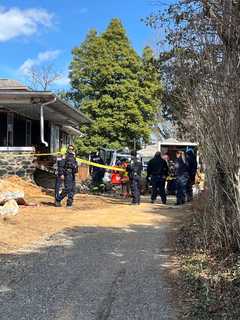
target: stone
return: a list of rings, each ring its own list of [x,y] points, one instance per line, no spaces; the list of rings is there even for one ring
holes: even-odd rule
[[[8,166],[9,164],[9,162],[4,160],[0,160],[0,165],[3,166]]]
[[[24,177],[26,173],[24,170],[20,170],[16,172],[16,175],[20,177]]]
[[[0,169],[0,176],[8,175],[6,174],[8,173],[7,170],[1,169]]]
[[[3,204],[8,201],[13,199],[15,200],[20,199],[24,199],[24,192],[20,191],[7,191],[5,192],[0,192],[0,204]]]
[[[31,178],[33,174],[36,169],[36,165],[33,163],[34,157],[32,156],[26,156],[23,154],[20,156],[11,155],[10,152],[7,157],[2,156],[0,160],[0,177],[5,177],[15,175],[17,175],[24,178]]]
[[[26,160],[22,161],[22,163],[23,166],[27,166],[31,165],[31,161],[27,161]]]
[[[1,207],[0,208],[0,215],[3,216],[12,216],[17,215],[19,211],[19,207],[17,203],[14,199],[8,201]]]

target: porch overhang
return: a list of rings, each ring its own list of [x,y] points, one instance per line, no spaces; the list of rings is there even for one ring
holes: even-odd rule
[[[63,126],[62,129],[63,131],[71,135],[78,136],[82,136],[82,134],[80,130],[73,128],[75,127],[69,126]]]
[[[44,119],[60,125],[68,125],[73,127],[78,128],[80,124],[88,124],[92,122],[91,120],[80,111],[71,106],[70,104],[62,100],[55,95],[51,92],[39,92],[35,91],[21,92],[4,92],[0,92],[0,109],[3,108],[20,114],[33,120],[40,120],[40,113],[41,105],[56,98],[56,101],[44,107]]]

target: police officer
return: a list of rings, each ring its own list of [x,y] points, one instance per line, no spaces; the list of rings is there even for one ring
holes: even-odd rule
[[[196,156],[192,148],[187,148],[186,153],[186,162],[188,169],[189,177],[187,185],[186,195],[187,197],[187,201],[189,202],[193,200],[193,185],[195,184],[195,180],[197,171],[197,161]]]
[[[69,145],[66,156],[64,160],[63,167],[63,174],[61,177],[64,181],[64,189],[61,194],[57,197],[56,202],[56,206],[61,206],[61,202],[67,195],[67,207],[72,207],[75,190],[75,175],[78,171],[78,165],[75,156],[74,147],[73,145]]]
[[[58,157],[57,162],[56,174],[55,187],[55,202],[56,206],[60,206],[60,204],[58,200],[60,196],[63,185],[64,179],[64,172],[65,160],[64,160],[62,155]]]
[[[105,173],[105,169],[103,168],[93,166],[91,167],[92,183],[94,187],[99,187],[103,182],[104,175]],[[98,164],[103,164],[104,166],[104,162],[100,155],[97,153],[96,153],[91,157],[91,161]]]
[[[176,205],[181,205],[185,203],[186,199],[187,185],[189,180],[189,176],[188,167],[185,157],[185,155],[183,151],[177,151],[176,156],[175,168],[176,174],[176,196],[177,200]]]
[[[149,161],[147,169],[147,180],[151,178],[152,192],[151,197],[151,201],[153,204],[156,200],[158,192],[159,193],[163,204],[166,204],[166,199],[167,201],[165,190],[165,184],[169,171],[167,163],[163,158],[162,160],[161,154],[160,152],[156,152],[155,156]]]
[[[136,152],[132,152],[131,155],[132,155],[132,159],[130,163],[127,168],[131,189],[132,197],[132,204],[135,205],[140,205],[141,191],[141,179],[142,165],[141,161],[137,158],[137,156]]]

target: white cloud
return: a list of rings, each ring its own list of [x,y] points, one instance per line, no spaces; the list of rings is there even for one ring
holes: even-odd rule
[[[52,21],[53,15],[43,9],[30,9],[22,10],[18,8],[13,8],[7,9],[0,7],[0,42],[4,42],[19,36],[30,36],[38,31],[38,28],[41,26],[49,27],[52,25]]]
[[[70,84],[70,80],[68,76],[63,76],[61,77],[54,82],[57,86],[64,87],[68,86]]]
[[[19,71],[20,73],[24,75],[28,75],[29,73],[29,69],[30,71],[32,67],[41,65],[43,62],[52,61],[56,59],[59,55],[61,51],[59,50],[50,50],[48,51],[40,52],[37,56],[36,58],[29,58],[20,66]]]

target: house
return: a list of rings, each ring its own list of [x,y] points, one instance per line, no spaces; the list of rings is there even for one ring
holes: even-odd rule
[[[0,151],[1,155],[0,160],[0,176],[3,176],[15,174],[27,177],[32,174],[35,166],[44,167],[43,163],[44,158],[40,157],[36,159],[33,154],[38,153],[53,153],[58,152],[61,148],[73,142],[75,137],[81,135],[80,128],[82,124],[88,124],[92,121],[78,110],[73,107],[67,102],[62,100],[52,92],[34,91],[17,81],[6,79],[0,79]],[[33,165],[33,158],[35,158],[35,164]],[[28,154],[32,152],[32,157]]]

